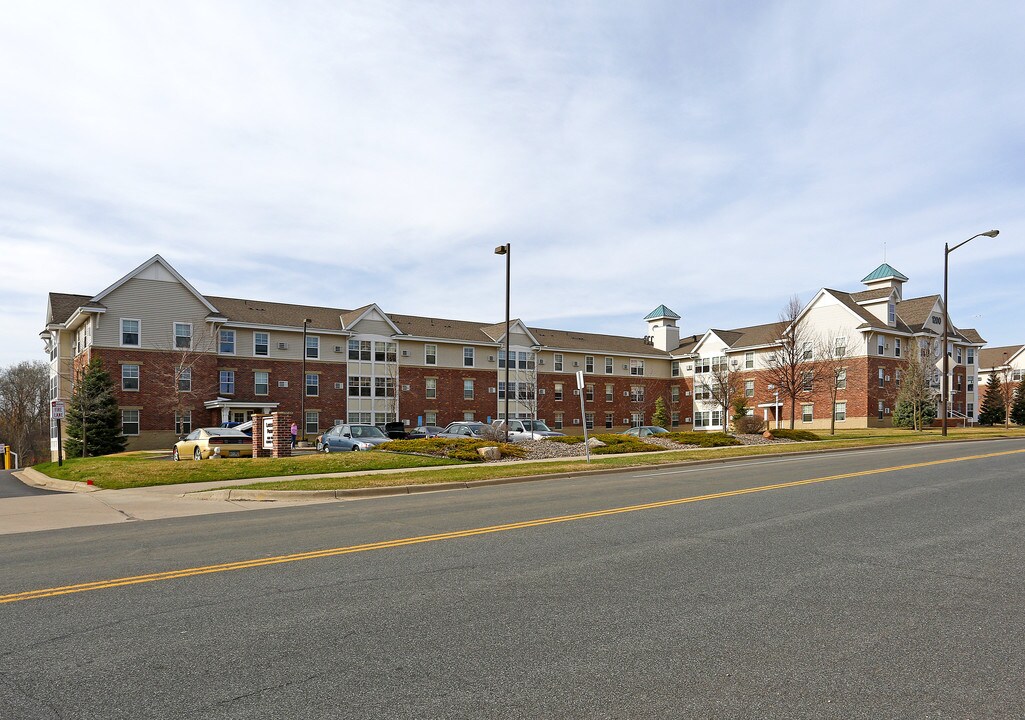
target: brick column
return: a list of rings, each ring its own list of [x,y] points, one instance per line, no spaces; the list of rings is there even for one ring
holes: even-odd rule
[[[270,457],[291,457],[291,437],[290,428],[292,421],[292,412],[273,412],[271,415],[274,424],[273,431],[273,445],[270,451]]]
[[[271,449],[264,446],[264,420],[272,416],[261,414],[254,414],[251,419],[253,423],[252,430],[253,457],[271,457]]]

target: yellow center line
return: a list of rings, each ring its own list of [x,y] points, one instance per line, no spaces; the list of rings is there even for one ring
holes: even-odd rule
[[[608,509],[456,531],[284,555],[167,571],[0,595],[0,604],[183,578],[336,556],[495,533],[589,519],[763,492],[918,468],[1025,453],[1023,449],[982,454],[860,471],[802,480],[786,482]]]

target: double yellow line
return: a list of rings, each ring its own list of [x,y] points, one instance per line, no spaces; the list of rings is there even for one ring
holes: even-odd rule
[[[521,522],[498,525],[356,545],[183,569],[0,595],[0,604],[9,603],[182,578],[344,555],[475,536],[595,518],[769,491],[911,469],[1025,453],[1024,449],[990,453],[868,470],[701,495],[575,514],[557,516]]]

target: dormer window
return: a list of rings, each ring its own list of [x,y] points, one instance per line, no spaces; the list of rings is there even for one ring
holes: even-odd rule
[[[895,303],[891,302],[888,305],[888,323],[891,325],[895,325],[896,321]]]

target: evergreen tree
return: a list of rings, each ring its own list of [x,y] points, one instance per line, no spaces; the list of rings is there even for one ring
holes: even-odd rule
[[[1006,417],[1004,388],[996,372],[989,377],[986,387],[986,393],[981,405],[979,413],[979,424],[984,425],[991,425],[1004,423]]]
[[[123,451],[127,442],[122,433],[120,414],[113,381],[99,358],[95,358],[80,372],[66,413],[65,426],[66,435],[65,450],[68,457],[100,456]]]
[[[670,424],[670,417],[667,410],[664,398],[660,396],[656,399],[654,412],[652,418],[653,424],[664,428],[668,428]]]
[[[892,415],[892,422],[895,427],[909,429],[922,429],[931,426],[938,414],[935,403],[927,402],[918,404],[910,400],[898,400]]]
[[[1011,420],[1019,425],[1025,425],[1025,377],[1023,377],[1017,387],[1013,404],[1011,410]]]

